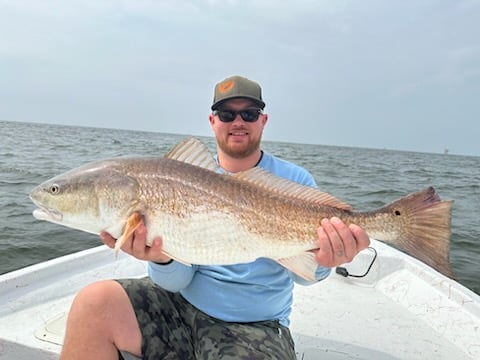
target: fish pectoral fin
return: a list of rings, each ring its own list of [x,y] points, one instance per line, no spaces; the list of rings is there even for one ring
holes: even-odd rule
[[[278,259],[277,262],[292,272],[301,277],[309,281],[314,281],[316,280],[315,276],[318,265],[315,259],[315,253],[308,251],[298,255],[287,258]]]
[[[136,212],[129,216],[127,220],[122,236],[118,239],[117,240],[115,244],[115,255],[117,255],[120,250],[120,249],[127,239],[129,238],[142,222],[142,217],[140,213]]]

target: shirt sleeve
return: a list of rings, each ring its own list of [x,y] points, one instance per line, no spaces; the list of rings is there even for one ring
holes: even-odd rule
[[[154,283],[166,290],[172,292],[177,292],[187,287],[190,283],[196,270],[196,265],[189,266],[173,260],[170,264],[162,265],[164,264],[157,264],[153,262],[148,262],[147,272],[149,276]]]

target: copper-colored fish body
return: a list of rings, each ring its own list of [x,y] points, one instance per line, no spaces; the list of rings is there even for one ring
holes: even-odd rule
[[[126,224],[131,214],[143,214],[148,230],[149,241],[158,236],[162,237],[165,253],[183,263],[218,265],[250,262],[260,257],[271,258],[307,279],[312,279],[316,264],[310,250],[318,248],[317,229],[322,218],[338,217],[347,223],[354,223],[364,227],[371,237],[390,243],[447,275],[451,275],[448,259],[448,249],[450,234],[450,216],[452,201],[441,201],[434,188],[428,188],[400,199],[376,211],[356,212],[347,204],[326,193],[279,178],[260,168],[230,175],[217,173],[217,165],[205,146],[196,139],[188,139],[178,145],[164,157],[117,158],[91,163],[49,180],[32,191],[31,198],[40,208],[34,212],[35,217],[93,233],[107,231],[118,238],[125,232],[133,230],[138,219]]]

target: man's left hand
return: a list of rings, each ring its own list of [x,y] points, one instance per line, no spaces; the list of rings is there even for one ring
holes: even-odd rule
[[[343,221],[336,217],[330,219],[322,219],[321,225],[318,229],[318,250],[315,250],[316,260],[319,265],[326,267],[335,267],[348,262],[352,261],[355,256],[361,251],[368,247],[370,243],[369,235],[360,227],[354,224],[346,225]]]

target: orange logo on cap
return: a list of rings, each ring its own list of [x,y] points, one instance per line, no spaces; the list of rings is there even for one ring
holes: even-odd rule
[[[235,81],[233,80],[229,80],[224,82],[220,84],[219,83],[218,90],[221,93],[225,93],[229,91],[234,87],[235,83]]]

